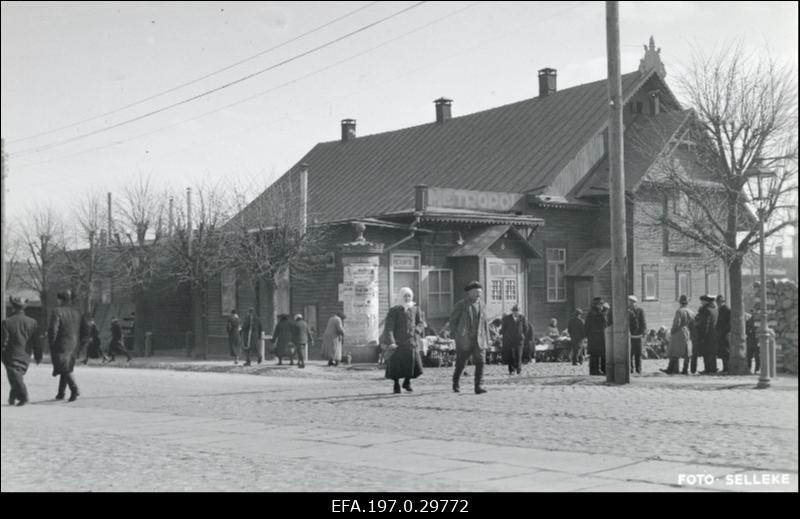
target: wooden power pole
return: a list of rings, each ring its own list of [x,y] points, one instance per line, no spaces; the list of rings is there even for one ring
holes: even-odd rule
[[[620,63],[619,28],[619,1],[606,1],[606,18],[609,90],[610,101],[609,150],[610,206],[612,267],[612,316],[613,320],[611,339],[606,346],[606,377],[608,382],[620,384],[630,383],[630,350],[627,303],[627,249],[626,228],[623,135],[623,106]]]
[[[13,268],[6,264],[6,250],[8,238],[6,227],[6,203],[5,199],[6,185],[6,158],[4,148],[4,140],[0,138],[0,156],[2,175],[0,178],[0,188],[2,200],[0,200],[2,204],[2,229],[0,233],[0,247],[2,250],[2,269],[0,269],[0,277],[2,277],[2,320],[6,320],[7,294],[6,279],[8,276],[6,269]]]

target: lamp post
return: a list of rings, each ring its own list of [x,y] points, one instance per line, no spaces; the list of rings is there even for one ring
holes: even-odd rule
[[[758,203],[757,210],[760,238],[759,246],[760,250],[760,294],[761,326],[759,332],[760,354],[760,374],[757,388],[769,388],[771,377],[774,373],[772,368],[774,354],[770,347],[770,331],[768,327],[767,293],[766,282],[765,223],[767,204],[763,191],[763,183],[768,182],[776,176],[773,170],[759,168],[748,176],[755,179],[757,183],[757,197],[754,201]]]

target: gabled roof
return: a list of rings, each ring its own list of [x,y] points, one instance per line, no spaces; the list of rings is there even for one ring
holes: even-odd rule
[[[601,270],[611,262],[611,249],[605,248],[596,248],[589,250],[574,263],[568,270],[565,275],[577,277],[594,277]]]
[[[445,188],[520,193],[542,188],[550,183],[588,140],[605,126],[608,116],[608,82],[604,79],[555,92],[545,97],[538,97],[448,120],[353,139],[318,144],[272,186],[292,184],[296,193],[301,163],[308,164],[308,221],[326,222],[414,210],[414,185],[419,184]],[[622,76],[623,93],[627,98],[655,73],[641,74],[637,71]],[[248,226],[253,226],[249,219],[261,217],[247,207],[243,214]]]
[[[508,232],[512,234],[531,258],[539,258],[540,256],[530,244],[513,226],[507,225],[494,225],[477,229],[464,238],[464,244],[456,248],[449,253],[447,257],[466,257],[479,256],[484,252]]]
[[[692,115],[692,110],[681,110],[662,113],[656,116],[638,115],[625,130],[624,137],[624,168],[626,192],[633,192],[644,177],[656,158],[666,147]],[[596,196],[607,196],[609,191],[609,167],[607,154],[580,183],[569,194],[578,198]]]

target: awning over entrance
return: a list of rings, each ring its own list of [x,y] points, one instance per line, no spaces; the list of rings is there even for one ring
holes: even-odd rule
[[[593,277],[611,261],[611,249],[605,248],[597,248],[589,250],[574,263],[567,271],[565,275],[569,277]]]
[[[507,233],[508,238],[519,244],[530,258],[540,258],[540,256],[525,238],[517,229],[510,225],[493,225],[478,229],[464,237],[464,244],[456,248],[449,253],[447,257],[462,257],[479,256]]]

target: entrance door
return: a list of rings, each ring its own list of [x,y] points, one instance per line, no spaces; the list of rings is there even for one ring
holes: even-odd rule
[[[588,312],[591,306],[591,281],[581,280],[580,281],[576,280],[574,283],[574,302],[575,308],[581,309],[585,312]]]
[[[486,297],[488,318],[492,319],[511,312],[512,306],[522,303],[521,289],[522,283],[521,264],[519,259],[487,259],[487,280]]]

